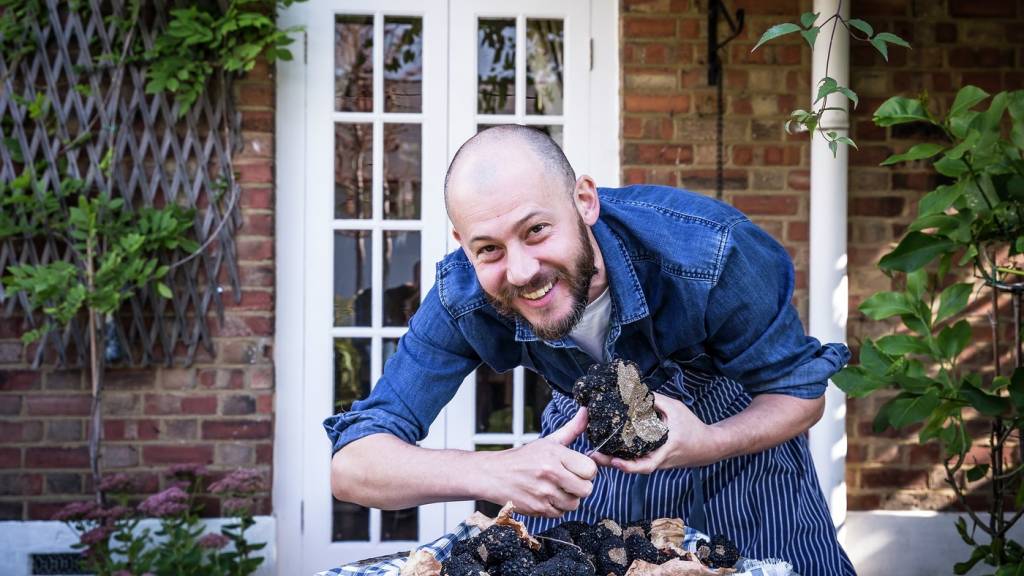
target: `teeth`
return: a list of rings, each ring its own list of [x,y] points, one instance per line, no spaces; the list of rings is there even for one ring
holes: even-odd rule
[[[541,288],[533,292],[527,293],[522,294],[523,297],[530,300],[536,300],[544,296],[550,291],[553,286],[553,282],[549,282],[548,284]]]

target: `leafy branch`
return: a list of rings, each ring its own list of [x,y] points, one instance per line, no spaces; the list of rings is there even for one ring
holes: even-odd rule
[[[839,144],[845,144],[857,148],[856,143],[849,137],[821,126],[825,111],[839,111],[850,114],[845,107],[828,107],[828,96],[835,94],[845,95],[855,108],[859,102],[858,96],[850,87],[840,85],[837,80],[828,75],[833,43],[836,30],[841,23],[851,38],[870,43],[888,62],[888,45],[892,44],[903,47],[910,48],[909,44],[897,35],[887,32],[875,33],[871,25],[861,19],[844,19],[841,15],[842,1],[840,0],[835,13],[818,24],[819,13],[807,12],[801,15],[799,24],[789,22],[777,24],[767,29],[752,49],[754,51],[767,42],[798,31],[813,51],[816,41],[822,29],[831,23],[828,50],[826,58],[825,75],[818,83],[816,96],[809,110],[799,109],[792,111],[785,127],[787,133],[808,132],[813,136],[816,132],[827,140],[834,157],[837,153]]]

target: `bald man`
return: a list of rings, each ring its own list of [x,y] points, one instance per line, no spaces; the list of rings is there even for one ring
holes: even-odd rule
[[[577,177],[559,147],[541,131],[509,124],[481,132],[462,145],[452,162],[445,181],[445,202],[460,248],[438,264],[436,283],[425,298],[370,396],[324,422],[333,445],[332,490],[337,499],[390,510],[450,500],[512,501],[535,532],[567,520],[682,518],[709,533],[724,533],[736,541],[746,558],[787,558],[803,576],[854,573],[837,540],[803,435],[822,415],[827,379],[845,364],[850,354],[843,344],[822,344],[806,335],[791,303],[794,272],[786,250],[737,210],[701,195],[656,185],[600,190],[590,176]],[[500,373],[521,365],[542,375],[552,387],[552,399],[544,412],[542,438],[518,448],[495,452],[424,449],[416,446],[465,377],[483,362]],[[637,362],[655,393],[655,406],[670,430],[666,444],[638,461],[623,461],[591,450],[584,435],[587,414],[571,398],[572,383],[592,364],[618,357]]]

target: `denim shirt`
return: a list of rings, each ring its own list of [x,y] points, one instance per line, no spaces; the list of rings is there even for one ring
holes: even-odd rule
[[[604,260],[612,302],[611,324],[606,341],[607,355],[635,361],[654,390],[680,367],[733,378],[750,395],[772,393],[815,399],[824,393],[829,377],[843,367],[851,355],[844,344],[822,344],[806,335],[792,301],[795,273],[788,253],[772,237],[731,206],[702,195],[668,187],[643,185],[616,189],[599,189],[601,213],[592,230]],[[354,440],[376,433],[389,433],[411,443],[423,440],[434,420],[470,372],[483,362],[499,373],[521,365],[540,374],[556,389],[570,396],[574,381],[595,361],[566,338],[555,341],[541,341],[522,319],[501,316],[488,302],[471,263],[461,249],[448,254],[437,266],[436,282],[423,301],[368,398],[355,402],[350,411],[327,418],[324,423],[335,452]],[[695,399],[683,396],[688,405]]]

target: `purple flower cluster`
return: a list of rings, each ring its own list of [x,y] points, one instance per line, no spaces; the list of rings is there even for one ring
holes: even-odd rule
[[[53,515],[53,520],[68,522],[89,519],[93,513],[97,510],[98,506],[94,501],[78,501],[69,504]]]
[[[158,517],[176,516],[188,510],[189,506],[188,501],[188,496],[179,486],[172,486],[159,493],[152,495],[141,503],[137,508],[143,513],[149,516]]]
[[[207,533],[198,539],[197,543],[201,548],[215,550],[222,549],[230,543],[230,539],[222,534],[218,533]]]
[[[255,470],[249,469],[239,469],[232,472],[220,480],[210,485],[210,492],[216,494],[247,494],[255,492],[262,488],[263,483],[260,473]]]
[[[227,498],[222,505],[222,513],[229,516],[243,516],[249,513],[254,504],[251,498]]]
[[[106,541],[113,532],[113,528],[108,526],[99,526],[82,534],[80,538],[81,543],[88,546],[92,546]]]
[[[127,493],[133,491],[135,487],[134,481],[128,476],[122,473],[118,473],[111,476],[107,476],[102,479],[98,487],[99,491],[106,493]]]
[[[111,520],[115,521],[127,517],[131,515],[131,509],[125,506],[119,505],[108,508],[104,508],[96,507],[93,511],[89,513],[88,518],[95,520]]]

